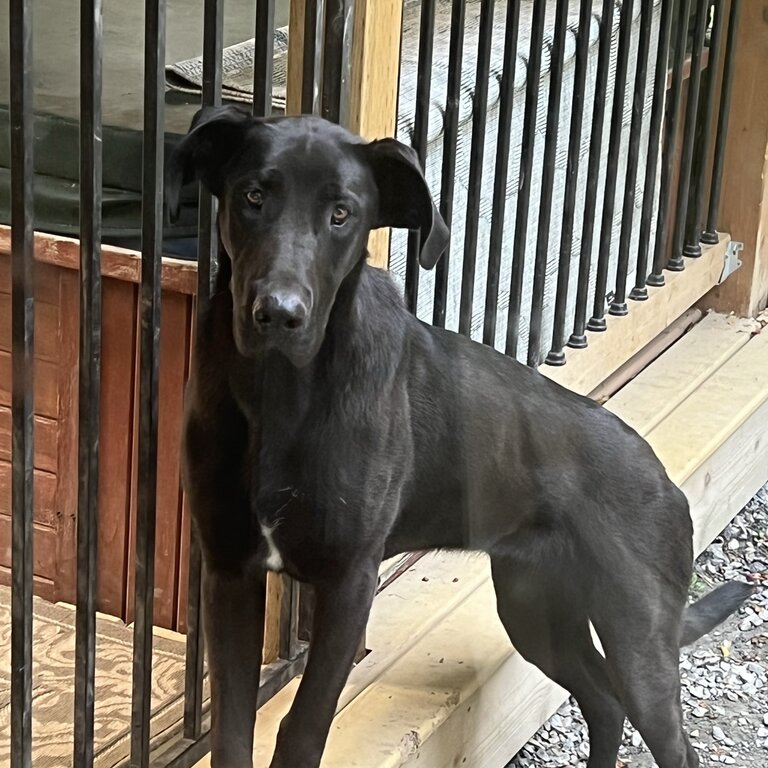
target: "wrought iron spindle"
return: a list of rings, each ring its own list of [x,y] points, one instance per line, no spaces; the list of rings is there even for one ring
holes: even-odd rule
[[[581,146],[585,91],[590,31],[592,16],[592,0],[581,0],[578,28],[576,38],[574,89],[572,98],[565,194],[560,244],[552,345],[545,362],[550,365],[565,365],[564,351],[567,296],[570,273],[575,208]]]
[[[594,232],[595,214],[602,148],[604,121],[611,48],[611,35],[613,23],[614,0],[603,0],[600,24],[598,56],[590,138],[590,145],[588,165],[577,284],[577,290],[573,330],[567,345],[573,348],[583,348],[588,345],[585,332],[590,272]]]
[[[533,7],[529,56],[527,68],[525,109],[523,121],[523,132],[521,145],[520,182],[518,191],[515,229],[506,339],[506,354],[516,358],[518,348],[522,293],[522,285],[525,263],[525,251],[528,222],[535,142],[535,137],[546,9],[546,0],[539,0]]]

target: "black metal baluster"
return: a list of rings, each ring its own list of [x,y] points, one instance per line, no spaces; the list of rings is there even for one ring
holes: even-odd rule
[[[302,60],[302,74],[301,113],[306,114],[317,114],[319,110],[319,89],[318,85],[320,71],[319,60],[322,50],[322,46],[318,45],[322,24],[321,14],[323,5],[322,0],[305,0],[304,11],[304,34]]]
[[[587,324],[587,329],[595,333],[606,329],[605,310],[608,270],[611,252],[613,221],[615,206],[616,187],[623,121],[623,116],[632,23],[633,0],[624,0],[621,8],[617,60],[606,171],[606,177],[599,246],[595,291],[592,316]]]
[[[654,85],[647,150],[647,160],[644,183],[644,194],[638,241],[638,257],[636,267],[635,285],[629,295],[629,299],[641,301],[648,298],[646,283],[652,219],[655,202],[655,192],[658,164],[659,146],[664,109],[668,69],[669,48],[672,22],[675,0],[662,0],[657,56],[654,73]]]
[[[645,97],[650,39],[653,17],[653,0],[642,0],[639,38],[633,98],[626,176],[619,243],[619,251],[614,296],[609,309],[610,314],[620,316],[627,315],[628,309],[626,301],[630,244],[634,217],[635,191]],[[652,189],[645,188],[645,195],[653,196]]]
[[[572,100],[565,194],[560,244],[552,345],[545,362],[550,365],[565,365],[565,354],[564,356],[566,311],[572,253],[572,245],[576,195],[578,184],[579,163],[581,146],[586,78],[592,10],[592,0],[581,0],[578,28],[576,38],[574,85]]]
[[[451,28],[449,47],[449,58],[447,78],[447,93],[444,120],[444,130],[440,202],[440,212],[449,230],[452,226],[457,143],[458,143],[458,123],[460,104],[461,80],[466,4],[465,0],[453,0],[452,5]],[[433,325],[440,327],[445,326],[450,250],[450,244],[435,267],[435,289],[433,313]],[[511,0],[513,4],[520,0]]]
[[[144,138],[142,194],[142,267],[140,294],[141,349],[139,387],[139,422],[135,601],[130,768],[148,768],[149,757],[154,591],[155,531],[156,511],[159,354],[163,204],[163,191],[165,23],[165,0],[145,0],[144,96]]]
[[[351,59],[350,54],[352,42],[354,0],[325,0],[325,12],[321,109],[322,116],[337,123],[346,124],[348,119],[349,94],[351,71]]]
[[[716,138],[706,227],[701,237],[701,242],[712,245],[719,242],[717,223],[725,155],[730,110],[736,43],[736,36],[738,31],[741,7],[741,0],[732,0],[729,17],[724,63]]]
[[[505,42],[501,83],[498,131],[496,152],[489,251],[483,333],[483,343],[494,346],[496,335],[498,297],[506,204],[508,172],[511,141],[511,123],[513,110],[520,10],[521,0],[508,0],[505,24]]]
[[[270,117],[272,110],[272,91],[274,48],[274,22],[275,0],[257,0],[256,6],[253,102],[253,114],[257,117]]]
[[[471,140],[466,221],[462,266],[462,277],[459,316],[459,333],[469,336],[471,331],[479,219],[479,215],[485,142],[491,47],[493,39],[494,0],[481,0],[477,60],[472,109],[472,136]]]
[[[34,417],[33,404],[34,299],[33,162],[34,129],[32,71],[32,0],[10,0],[9,14],[10,69],[11,229],[11,264],[12,278],[11,303],[12,379],[12,538],[11,699],[11,768],[32,768],[32,756],[33,528],[34,509],[33,464]]]
[[[189,551],[184,703],[183,734],[186,739],[197,739],[201,736],[202,716],[204,640],[201,605],[202,560],[200,547],[194,527],[192,526]],[[217,262],[218,246],[218,236],[216,228],[216,202],[209,192],[201,185],[199,191],[197,282],[195,309],[195,329],[199,328],[203,318],[208,309],[211,291],[213,266]],[[221,104],[221,80],[223,36],[223,0],[205,0],[204,9],[202,106],[215,106]],[[257,103],[257,80],[254,79],[254,111]],[[256,60],[259,56],[257,43]],[[257,26],[259,9],[257,7]]]
[[[701,61],[706,29],[708,0],[698,0],[696,20],[688,86],[688,93],[679,180],[671,256],[667,264],[667,270],[680,271],[684,270],[683,247],[686,227],[696,129],[701,78]]]
[[[546,8],[546,0],[534,3],[532,21],[530,46],[526,80],[526,97],[522,139],[521,144],[521,155],[512,266],[505,353],[513,357],[517,357],[522,294],[522,285],[525,263],[525,254],[535,142],[535,136],[543,43],[543,38]]]
[[[693,204],[689,209],[686,239],[683,248],[683,255],[694,258],[700,256],[702,252],[700,242],[702,231],[702,211],[705,187],[705,175],[710,152],[714,120],[715,93],[717,84],[717,69],[720,57],[724,19],[723,1],[713,2],[714,16],[708,54],[706,99],[703,108],[699,111],[700,123],[700,134],[697,139],[696,154],[694,165],[696,177],[694,183]]]
[[[594,230],[595,210],[600,170],[608,77],[610,65],[611,41],[614,7],[614,0],[603,0],[600,22],[598,56],[595,89],[590,137],[590,144],[580,251],[576,301],[573,330],[567,345],[573,348],[582,348],[587,346],[585,331],[590,271]]]
[[[101,300],[102,110],[102,0],[81,0],[80,41],[80,300],[78,461],[77,586],[73,765],[84,768],[90,768],[94,760],[94,698],[96,633],[97,563],[99,488],[100,375],[101,365]]]
[[[658,287],[663,286],[665,282],[663,268],[669,229],[669,209],[672,191],[671,186],[677,148],[685,55],[690,4],[691,0],[678,0],[677,10],[678,26],[673,59],[671,88],[667,98],[667,111],[665,120],[664,143],[662,155],[662,167],[653,263],[652,271],[646,280],[647,285]]]
[[[549,236],[554,176],[558,138],[565,43],[567,28],[568,0],[557,0],[555,22],[555,32],[551,55],[549,95],[543,164],[543,170],[539,204],[537,236],[532,293],[532,301],[527,358],[527,365],[536,367],[541,361],[540,347],[541,343],[543,307],[547,262],[549,251]]]
[[[416,99],[412,145],[419,158],[422,168],[425,167],[426,157],[431,86],[435,12],[435,0],[422,0],[420,20]],[[418,300],[419,268],[418,254],[420,240],[418,231],[409,231],[408,238],[405,283],[405,300],[409,310],[415,314]]]

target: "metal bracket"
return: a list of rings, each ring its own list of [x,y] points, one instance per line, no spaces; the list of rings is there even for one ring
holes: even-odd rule
[[[735,241],[731,240],[728,244],[724,259],[723,270],[719,279],[718,284],[722,284],[730,275],[742,266],[742,260],[738,257],[739,252],[743,250],[744,246],[743,242]]]

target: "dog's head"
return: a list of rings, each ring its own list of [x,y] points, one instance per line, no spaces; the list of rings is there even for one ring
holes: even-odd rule
[[[271,347],[280,350],[296,365],[304,365],[318,353],[339,286],[365,255],[369,230],[389,226],[420,230],[420,262],[423,267],[432,268],[448,244],[448,231],[434,204],[414,151],[391,138],[368,143],[333,123],[314,117],[257,119],[234,106],[202,109],[194,119],[189,133],[176,147],[169,161],[166,191],[170,215],[177,213],[181,186],[198,178],[219,201],[219,235],[232,263],[231,291],[233,296],[234,338],[241,354],[252,357]]]

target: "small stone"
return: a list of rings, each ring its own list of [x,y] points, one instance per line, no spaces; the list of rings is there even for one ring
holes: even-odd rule
[[[642,744],[642,739],[641,735],[637,732],[635,732],[632,736],[632,745],[635,747],[640,747]]]
[[[719,741],[723,741],[725,738],[725,734],[720,726],[714,725],[712,731],[712,735],[715,740]]]

